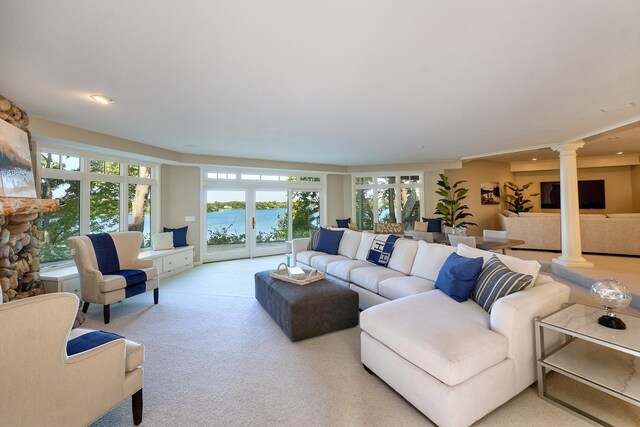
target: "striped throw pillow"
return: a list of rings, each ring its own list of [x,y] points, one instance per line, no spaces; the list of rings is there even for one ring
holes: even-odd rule
[[[514,272],[506,267],[494,254],[485,264],[476,282],[476,286],[471,298],[484,308],[490,314],[494,303],[500,298],[505,296],[525,289],[532,282],[533,276]]]
[[[315,229],[317,230],[312,229],[311,231],[310,229],[310,239],[308,245],[308,250],[314,251],[316,250],[317,242],[318,242],[319,230]]]

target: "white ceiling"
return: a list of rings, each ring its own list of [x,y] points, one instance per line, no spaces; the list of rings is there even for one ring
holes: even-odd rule
[[[639,0],[486,1],[382,0],[299,0],[169,1],[3,0],[0,4],[0,92],[34,116],[182,152],[239,157],[351,165],[380,164],[448,160],[576,140],[640,118],[640,4]],[[107,107],[88,100],[94,92],[114,97],[116,103]],[[637,106],[603,114],[599,108],[633,102]]]

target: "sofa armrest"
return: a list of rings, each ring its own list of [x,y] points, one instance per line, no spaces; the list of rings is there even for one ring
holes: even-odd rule
[[[137,269],[139,269],[150,268],[154,266],[154,263],[152,259],[138,259],[132,262],[132,268]]]
[[[307,250],[310,239],[311,238],[298,238],[291,241],[293,266],[295,266],[297,262],[297,253],[300,252]]]
[[[501,334],[507,338],[508,344],[508,357],[515,361],[516,379],[517,392],[522,391],[536,380],[536,359],[534,318],[544,316],[560,309],[569,299],[570,290],[567,286],[555,281],[551,281],[507,296],[500,299],[493,306],[490,317],[490,325],[492,330]]]

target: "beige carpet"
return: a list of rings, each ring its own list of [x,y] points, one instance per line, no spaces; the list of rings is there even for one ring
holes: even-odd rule
[[[274,268],[282,257],[267,258],[207,264],[161,282],[160,305],[153,306],[151,292],[111,306],[111,324],[103,326],[101,306],[91,306],[84,327],[113,331],[144,344],[146,348],[143,426],[432,426],[431,422],[379,379],[363,371],[359,356],[359,327],[295,343],[291,343],[253,297],[253,272]],[[537,398],[534,388],[529,388],[506,404],[478,422],[477,426],[582,426],[588,424]],[[580,405],[618,425],[640,425],[640,412],[609,397],[556,379],[552,386],[578,400]],[[95,423],[94,426],[127,426],[132,424],[130,400],[127,400]]]

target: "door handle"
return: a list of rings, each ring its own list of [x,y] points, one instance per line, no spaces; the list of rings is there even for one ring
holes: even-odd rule
[[[255,229],[256,221],[255,222],[255,217],[252,217],[252,229]]]

